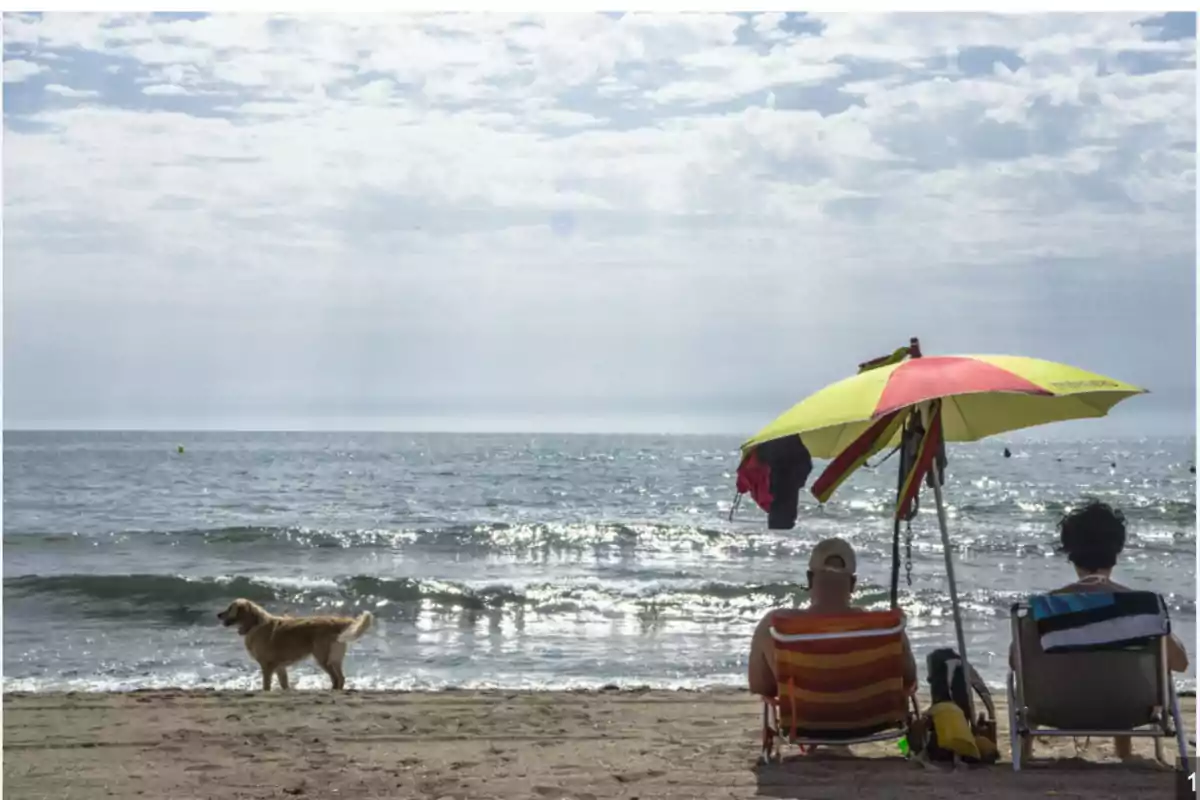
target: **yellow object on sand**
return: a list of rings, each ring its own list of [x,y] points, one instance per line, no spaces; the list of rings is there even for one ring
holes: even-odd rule
[[[991,435],[1063,420],[1102,417],[1119,401],[1146,391],[1140,387],[1063,364],[1025,357],[998,355],[965,355],[957,356],[925,356],[867,370],[817,391],[773,421],[743,445],[743,451],[768,441],[798,434],[813,457],[832,459],[864,433],[873,422],[903,408],[942,398],[943,435],[947,441],[976,441]],[[898,426],[881,446],[898,444],[900,435]]]
[[[935,704],[930,708],[928,713],[933,723],[938,745],[942,749],[954,752],[961,757],[979,760],[981,755],[976,739],[961,708],[951,700]]]
[[[999,752],[995,742],[985,736],[976,735],[975,740],[977,748],[980,754],[980,759],[986,763],[993,763],[999,758]]]

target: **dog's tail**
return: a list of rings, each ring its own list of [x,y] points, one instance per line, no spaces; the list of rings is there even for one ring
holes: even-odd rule
[[[338,641],[343,643],[357,640],[369,630],[373,624],[374,618],[370,611],[365,611],[354,620],[352,624],[339,635]]]

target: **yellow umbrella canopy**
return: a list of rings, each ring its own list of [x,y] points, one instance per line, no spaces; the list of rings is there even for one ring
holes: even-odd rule
[[[1034,358],[1000,355],[924,356],[872,369],[833,384],[809,396],[762,429],[742,446],[744,452],[768,441],[798,434],[814,458],[834,458],[866,431],[874,421],[903,408],[941,398],[942,434],[946,441],[975,441],[992,435],[1064,420],[1103,417],[1119,401],[1147,391],[1143,388],[1071,366]],[[900,433],[898,429],[890,441],[879,445],[898,444]]]

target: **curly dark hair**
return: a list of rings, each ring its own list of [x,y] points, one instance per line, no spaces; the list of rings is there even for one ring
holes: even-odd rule
[[[1091,572],[1114,568],[1119,553],[1124,549],[1126,537],[1125,518],[1120,511],[1097,499],[1088,499],[1084,504],[1071,510],[1059,521],[1060,549],[1076,567]]]

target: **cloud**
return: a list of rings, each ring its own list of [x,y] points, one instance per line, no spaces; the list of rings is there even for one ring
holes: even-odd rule
[[[1195,43],[1174,19],[1150,23],[1144,15],[874,15],[852,14],[264,16],[51,14],[5,16],[6,51],[38,63],[50,52],[46,91],[92,103],[50,103],[23,83],[7,86],[5,118],[7,415],[150,414],[163,407],[236,416],[261,407],[321,416],[363,394],[426,414],[470,396],[481,406],[530,398],[593,397],[600,406],[699,403],[732,385],[770,411],[803,389],[777,362],[815,365],[808,373],[832,376],[923,326],[945,329],[947,339],[1007,350],[1040,293],[1035,265],[1090,264],[1094,326],[1108,328],[1094,358],[1134,373],[1148,362],[1130,355],[1136,335],[1106,322],[1123,313],[1100,295],[1129,270],[1170,276],[1137,302],[1194,305]],[[957,298],[933,323],[895,306],[917,283],[933,296]],[[981,280],[1020,275],[1012,290],[966,301],[960,296]],[[1055,328],[1037,343],[1052,355],[1067,332]],[[51,310],[71,324],[53,331],[36,321]],[[1188,362],[1193,345],[1179,342],[1175,361]]]
[[[95,97],[99,95],[99,92],[94,90],[82,90],[76,89],[60,84],[48,84],[45,88],[46,92],[69,98],[80,98]]]
[[[33,76],[42,72],[46,69],[43,65],[20,59],[4,59],[4,83],[17,83],[22,82]]]
[[[189,94],[188,90],[180,86],[172,84],[153,84],[142,88],[143,94],[154,96],[181,96]]]

